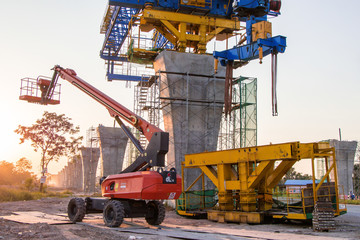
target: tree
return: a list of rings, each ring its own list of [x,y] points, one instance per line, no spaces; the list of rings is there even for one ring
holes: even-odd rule
[[[15,184],[16,179],[15,170],[14,164],[4,161],[0,161],[0,185],[11,185]]]
[[[295,171],[296,170],[292,167],[286,174],[280,182],[280,184],[284,184],[286,181],[286,180],[290,179],[305,180],[309,180],[313,178],[311,176],[307,174],[303,174]]]
[[[30,161],[24,157],[23,157],[17,161],[16,164],[16,171],[19,173],[31,172],[29,171],[32,169],[32,165]]]
[[[31,169],[31,165],[30,161],[24,158],[21,158],[20,160],[16,162],[16,166],[12,163],[5,161],[0,161],[0,185],[20,185],[25,183],[26,179],[31,178],[35,178],[29,170]],[[22,163],[26,162],[26,166],[18,167],[21,163]]]
[[[32,165],[30,161],[24,157],[22,158],[21,158],[16,162],[14,170],[14,174],[16,174],[18,182],[22,184],[25,184],[26,180],[35,178],[35,177],[31,171],[32,167]]]
[[[58,161],[61,156],[66,156],[71,157],[79,148],[81,143],[82,137],[76,137],[74,136],[80,132],[79,126],[74,127],[74,125],[69,121],[72,119],[67,117],[63,114],[58,115],[55,113],[50,113],[45,111],[41,119],[36,120],[36,123],[28,127],[19,125],[15,132],[23,137],[20,138],[20,145],[26,141],[30,141],[35,152],[41,151],[40,169],[43,177],[45,176],[49,163],[53,161]],[[43,188],[43,182],[40,185],[40,192]]]

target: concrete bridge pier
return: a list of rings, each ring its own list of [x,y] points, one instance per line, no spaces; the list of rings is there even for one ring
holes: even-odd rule
[[[99,147],[100,151],[101,169],[101,176],[106,176],[114,174],[118,174],[122,170],[123,166],[123,162],[126,148],[128,140],[128,138],[125,134],[121,128],[107,127],[100,125],[97,129],[99,140],[100,145]]]
[[[335,147],[335,151],[336,161],[338,180],[338,184],[344,187],[344,194],[348,195],[350,191],[353,191],[353,181],[352,177],[354,166],[354,160],[357,147],[357,141],[340,141],[333,139],[330,142],[330,146]],[[342,191],[340,188],[339,191]],[[339,194],[343,194],[342,192]]]
[[[181,163],[184,159],[185,154],[197,153],[216,150],[221,118],[223,110],[225,77],[225,68],[219,65],[218,73],[214,76],[214,60],[213,56],[169,51],[162,51],[155,60],[154,65],[155,72],[159,75],[160,89],[160,98],[162,102],[165,131],[169,132],[170,140],[169,151],[167,155],[167,166],[176,168],[180,174],[181,169]],[[190,185],[196,178],[201,173],[201,169],[187,169],[185,173],[186,187]],[[196,190],[201,190],[201,180],[191,189]],[[208,178],[205,184],[211,190],[214,186]]]
[[[97,148],[90,148],[82,147],[80,151],[82,162],[83,182],[83,191],[87,193],[90,193],[95,192],[95,187],[96,171],[99,158],[99,149]]]

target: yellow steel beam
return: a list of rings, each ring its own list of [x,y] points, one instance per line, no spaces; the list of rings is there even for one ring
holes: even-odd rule
[[[214,184],[218,189],[218,177],[217,172],[211,167],[213,166],[201,166],[200,168],[209,178]]]
[[[227,190],[225,182],[229,180],[231,180],[231,166],[227,164],[220,164],[218,165],[217,166],[218,185],[218,188],[219,192]]]
[[[171,33],[163,26],[161,25],[162,26],[157,26],[155,27],[161,34],[165,36],[167,40],[169,40],[172,44],[176,46],[177,41],[176,36],[175,36]]]
[[[240,181],[238,180],[228,180],[230,181],[226,181],[226,189],[229,190],[239,190],[240,188]]]
[[[196,183],[204,174],[203,171],[194,181],[185,191],[186,192],[190,190]]]
[[[266,183],[267,187],[272,188],[274,188],[285,174],[287,173],[296,162],[296,160],[283,160],[268,177]]]
[[[178,30],[178,29],[175,28],[169,21],[165,20],[160,20],[163,25],[178,39],[180,38],[180,34]]]
[[[335,149],[333,146],[332,151],[332,155],[331,153],[332,160],[334,164],[334,176],[335,184],[336,192],[335,190],[336,198],[336,204],[337,208],[336,213],[339,214],[340,214],[340,207],[339,198],[338,181],[337,171],[336,160],[335,153]]]
[[[179,215],[184,216],[193,217],[197,215],[194,213],[189,213],[185,211],[180,210],[176,210],[176,211]]]
[[[218,18],[180,13],[149,9],[145,9],[140,17],[140,29],[143,31],[149,31],[155,28],[160,32],[174,45],[176,50],[183,52],[185,51],[187,47],[193,47],[195,52],[202,54],[206,53],[206,44],[218,34],[226,32],[229,33],[236,31],[245,29],[245,27],[240,26],[240,21],[229,19]],[[167,38],[172,35],[172,39]]]
[[[322,178],[321,180],[316,187],[316,191],[320,190],[319,189],[322,185],[325,180],[329,175],[334,168],[335,166],[335,161],[334,161],[330,168]]]
[[[206,41],[210,41],[211,40],[218,34],[224,30],[225,30],[225,28],[219,27],[217,28],[211,32],[210,33],[209,32],[207,36]]]
[[[203,25],[207,25],[213,27],[219,27],[236,30],[245,29],[245,27],[240,27],[240,21],[204,16],[193,15],[166,11],[162,11],[149,9],[145,9],[141,18],[145,19],[148,22],[152,22],[160,20],[165,20],[175,22],[182,22],[192,24]]]
[[[298,158],[298,142],[291,143],[279,144],[273,145],[243,148],[230,150],[210,152],[206,152],[195,154],[191,154],[185,155],[185,167],[195,167],[211,165],[224,164],[232,164],[241,162],[245,162],[249,161],[249,159],[258,161],[259,162],[263,161],[288,159],[297,160]]]
[[[264,179],[269,170],[273,167],[272,161],[263,161],[257,166],[253,172],[248,178],[248,188],[252,189],[257,187],[261,180]]]
[[[286,219],[301,220],[305,220],[307,219],[306,215],[301,213],[302,214],[294,213],[289,213],[286,215],[272,215],[273,218],[278,219]]]

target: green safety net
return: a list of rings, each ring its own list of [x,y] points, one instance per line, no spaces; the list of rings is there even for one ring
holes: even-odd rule
[[[146,52],[142,57],[136,56],[134,54],[134,39],[132,39],[128,48],[127,54],[129,62],[140,64],[152,64],[154,60],[155,56],[155,55],[150,54],[152,55],[147,56]],[[163,49],[153,48],[146,50],[149,51],[154,52],[154,54],[159,53],[162,51],[163,51]]]
[[[182,193],[177,201],[177,210],[188,211],[194,211],[211,208],[215,206],[217,202],[217,191],[215,190],[206,190],[202,191],[190,191],[183,193],[185,192]]]

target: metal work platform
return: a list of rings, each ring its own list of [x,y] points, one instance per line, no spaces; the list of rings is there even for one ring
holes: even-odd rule
[[[21,79],[20,95],[18,99],[23,100],[33,103],[43,104],[43,100],[42,98],[46,93],[49,87],[51,81],[52,80],[46,77],[40,76],[36,79],[32,78],[25,78]],[[60,103],[61,84],[57,84],[52,93],[51,98],[46,104],[55,105]]]

